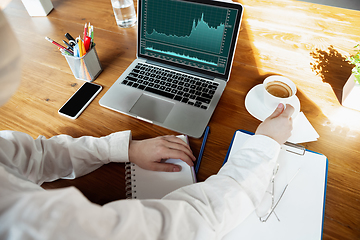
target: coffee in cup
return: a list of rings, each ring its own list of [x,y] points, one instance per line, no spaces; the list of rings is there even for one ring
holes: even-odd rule
[[[272,110],[273,112],[279,104],[279,103],[283,103],[284,105],[288,104],[292,105],[291,104],[294,100],[297,89],[295,84],[289,79],[285,77],[276,75],[275,75],[268,77],[264,80],[263,84],[264,100],[264,105],[268,108]]]
[[[265,87],[266,91],[270,93],[272,95],[276,97],[283,98],[287,98],[291,96],[292,96],[292,88],[285,83],[280,81],[271,81],[273,82],[268,82]]]

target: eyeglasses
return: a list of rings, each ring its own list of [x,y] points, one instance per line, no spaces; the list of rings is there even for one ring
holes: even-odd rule
[[[285,187],[277,201],[275,203],[274,189],[275,191],[275,178],[278,172],[279,168],[279,164],[278,163],[276,167],[273,171],[273,174],[270,180],[270,184],[269,185],[270,190],[266,191],[266,193],[259,207],[255,210],[258,217],[261,222],[266,222],[273,213],[276,217],[279,222],[280,220],[276,213],[275,214],[275,209],[284,195],[287,188],[291,182],[296,176],[300,170],[300,167],[298,170]]]

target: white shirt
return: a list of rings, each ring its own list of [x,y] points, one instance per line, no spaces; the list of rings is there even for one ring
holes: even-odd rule
[[[194,239],[219,239],[244,220],[251,213],[261,200],[267,188],[280,148],[278,143],[265,136],[252,136],[221,169],[218,174],[210,177],[204,182],[187,186],[169,194],[161,200],[119,200],[100,206],[92,203],[85,198],[80,191],[73,187],[50,190],[44,190],[39,185],[46,181],[51,181],[61,178],[75,178],[86,174],[109,162],[128,162],[128,147],[131,136],[131,131],[118,132],[102,138],[84,137],[76,139],[66,135],[62,135],[47,139],[41,136],[35,140],[23,133],[8,131],[0,131],[0,239],[138,239],[142,240],[151,239],[189,240]]]

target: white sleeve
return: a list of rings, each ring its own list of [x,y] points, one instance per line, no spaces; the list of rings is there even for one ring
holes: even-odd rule
[[[188,187],[185,187],[166,196],[165,199],[176,199],[186,201],[190,206],[190,210],[199,214],[204,224],[206,223],[216,234],[216,239],[220,239],[249,216],[260,203],[265,193],[270,181],[277,159],[280,149],[280,145],[274,140],[262,135],[255,135],[248,139],[241,149],[235,150],[234,154],[220,170],[217,175],[210,177],[203,183]],[[199,218],[197,221],[202,222]]]
[[[131,137],[131,132],[127,131],[115,133],[101,138],[97,138],[88,136],[77,138],[73,138],[67,135],[60,135],[47,139],[40,135],[35,141],[32,137],[24,133],[11,131],[0,131],[0,153],[1,163],[5,165],[22,176],[38,184],[41,184],[46,181],[52,181],[61,178],[65,178],[72,179],[86,174],[111,161],[118,162],[124,162],[128,161],[128,155],[129,141]]]
[[[188,240],[195,239],[220,239],[249,215],[261,199],[269,182],[280,148],[279,144],[269,138],[262,136],[253,136],[228,162],[217,174],[209,178],[204,182],[182,188],[169,194],[163,200],[120,200],[101,206],[90,203],[77,189],[72,188],[44,191],[27,188],[27,192],[22,191],[16,194],[10,194],[5,191],[11,192],[16,188],[0,187],[2,203],[0,207],[0,238],[17,233],[20,239],[31,238],[42,239],[123,239],[139,240],[154,239]],[[0,186],[7,181],[0,179]]]

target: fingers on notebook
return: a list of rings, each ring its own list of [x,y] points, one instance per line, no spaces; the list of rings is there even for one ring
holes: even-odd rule
[[[130,143],[129,150],[129,160],[142,168],[150,170],[161,171],[165,171],[176,172],[182,170],[179,166],[172,164],[163,162],[168,159],[180,159],[186,163],[190,166],[194,165],[193,163],[196,159],[187,143],[177,137],[173,136],[163,136],[155,138],[137,141],[133,139]]]
[[[192,151],[190,147],[190,146],[181,139],[175,136],[171,135],[167,135],[162,137],[164,138],[164,139],[170,143],[173,143],[180,144],[180,146],[182,146],[188,149],[191,153],[192,155]]]
[[[185,153],[190,159],[190,161],[195,161],[196,159],[191,150],[188,144],[187,144],[182,140],[174,136],[165,136],[164,138],[168,142],[163,145],[170,150],[169,153],[170,154],[176,154],[176,151],[178,151],[177,155],[180,156],[179,158],[185,161],[185,160],[181,158],[182,153]],[[171,156],[168,158],[176,158]]]
[[[162,154],[161,158],[165,160],[170,159],[180,159],[185,162],[190,166],[193,166],[194,164],[193,162],[195,157],[190,152],[184,151],[184,149],[181,150],[172,148],[166,148],[162,153]]]
[[[181,170],[181,166],[175,165],[176,164],[164,163],[157,163],[153,165],[153,169],[151,170],[156,171],[173,172],[180,172]]]
[[[189,146],[182,140],[174,136],[164,136],[156,138],[159,140],[159,141],[155,150],[155,154],[157,159],[161,160],[162,161],[158,163],[151,166],[154,168],[159,166],[159,164],[163,164],[162,168],[163,167],[166,168],[170,168],[171,166],[164,166],[167,165],[172,165],[172,166],[172,170],[168,170],[171,171],[179,171],[181,170],[179,166],[173,164],[165,163],[163,161],[169,159],[180,159],[186,163],[190,166],[191,166],[195,165],[193,163],[196,159],[191,150]]]

